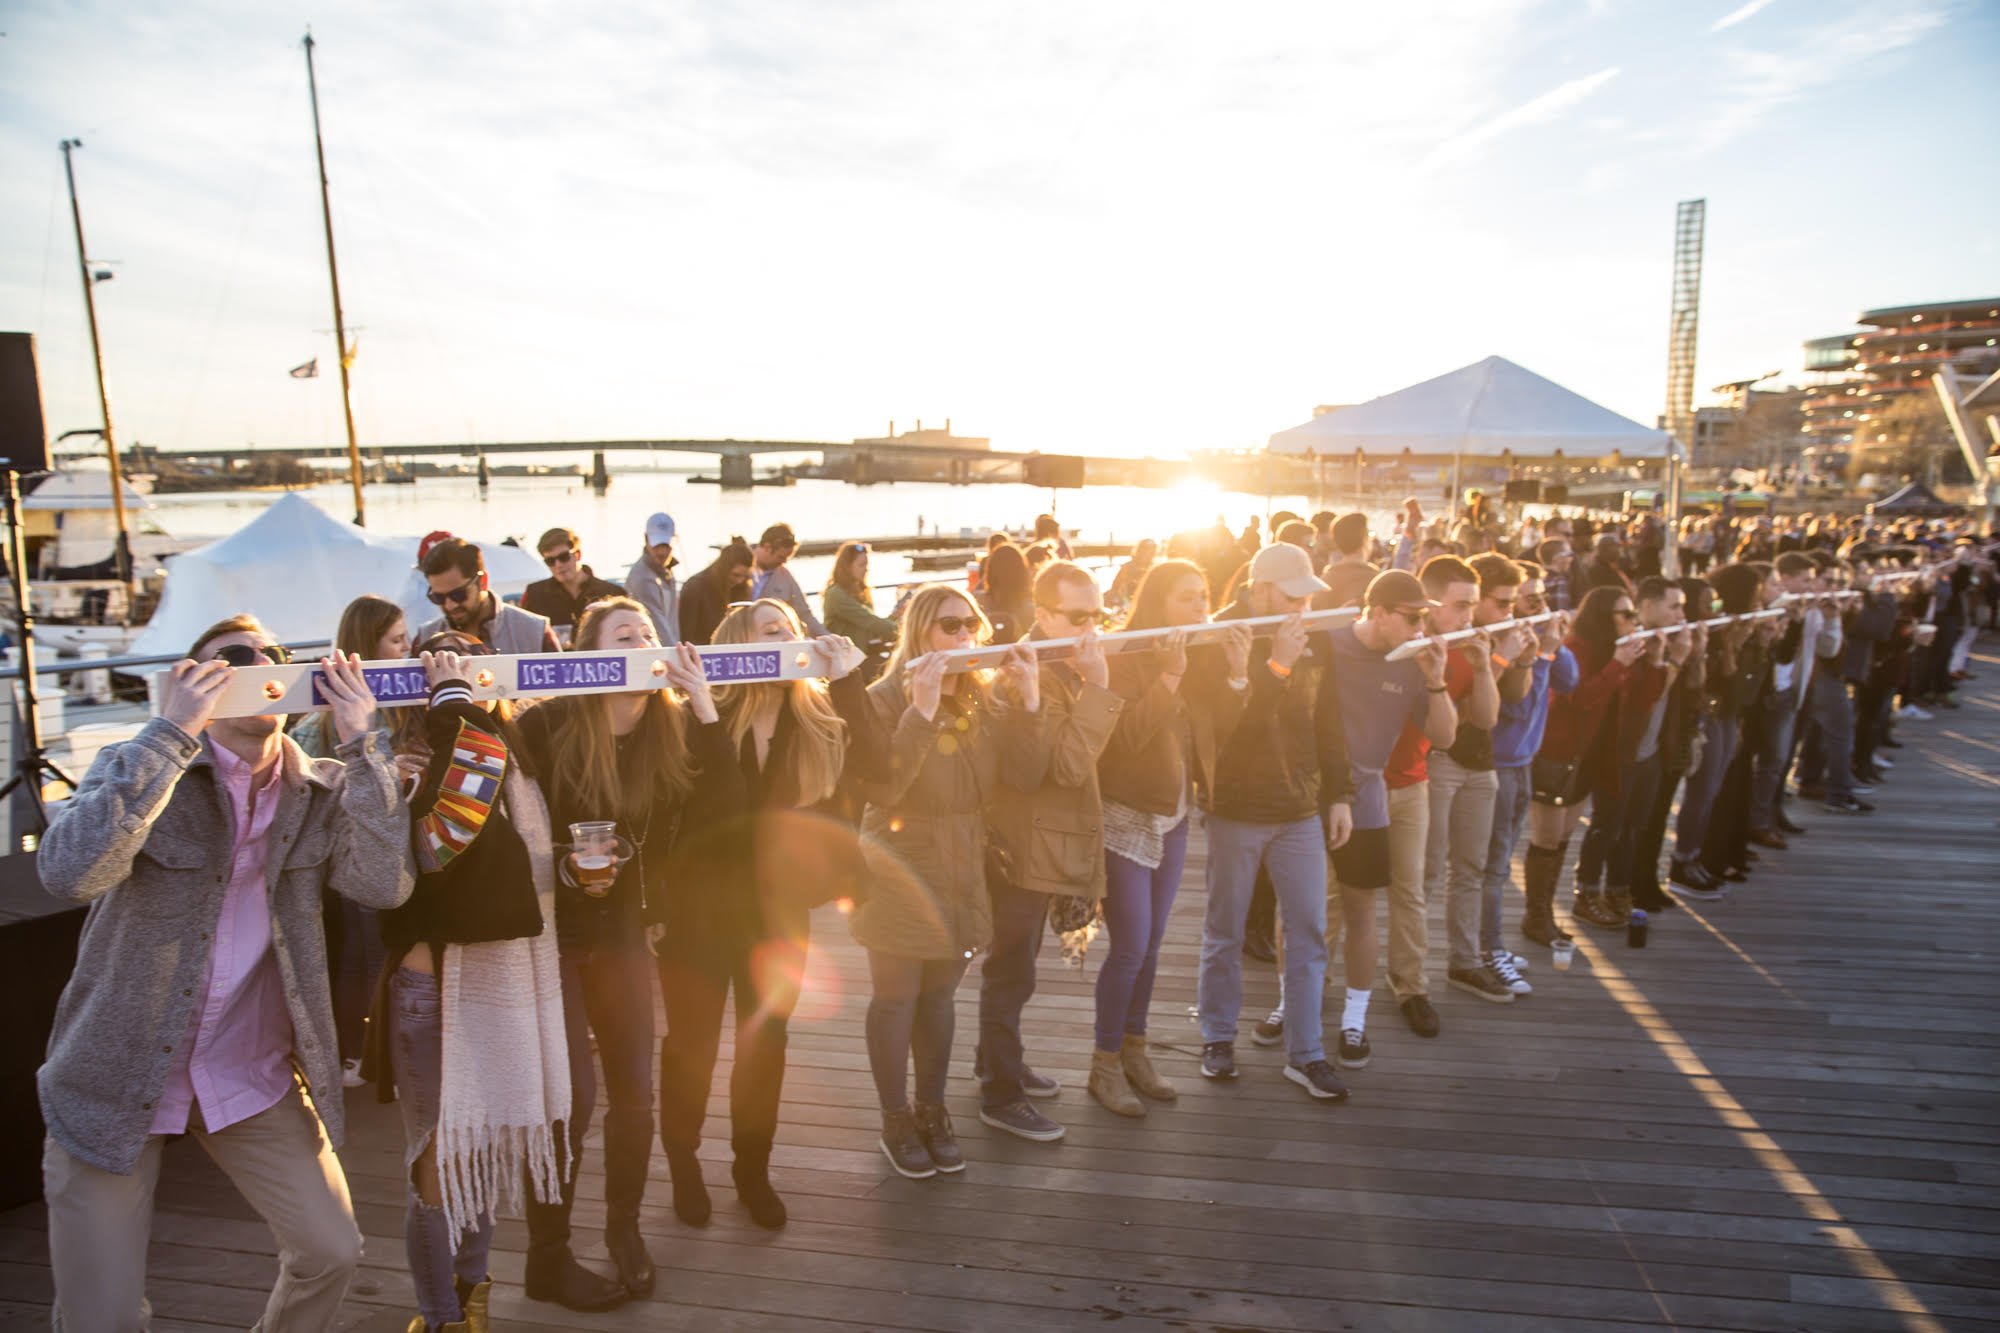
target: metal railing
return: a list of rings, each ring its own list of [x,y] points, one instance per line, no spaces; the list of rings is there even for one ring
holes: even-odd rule
[[[36,663],[35,671],[36,676],[66,675],[101,670],[122,671],[130,668],[169,666],[184,659],[185,652],[163,655],[131,656],[113,658],[64,659],[48,663]],[[332,647],[329,640],[288,643],[283,646],[293,653],[317,651]],[[19,680],[23,674],[22,665],[17,665],[0,668],[0,680]]]

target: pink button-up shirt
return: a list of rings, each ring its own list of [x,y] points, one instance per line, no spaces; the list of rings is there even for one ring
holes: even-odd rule
[[[211,741],[206,748],[230,803],[235,834],[231,875],[215,927],[201,1002],[194,1010],[189,1030],[178,1044],[150,1129],[153,1134],[177,1134],[188,1130],[191,1108],[198,1103],[206,1130],[214,1132],[265,1111],[282,1099],[293,1086],[292,1053],[294,1035],[281,976],[274,952],[267,884],[268,830],[280,800],[279,765],[275,764],[256,782],[250,765]]]

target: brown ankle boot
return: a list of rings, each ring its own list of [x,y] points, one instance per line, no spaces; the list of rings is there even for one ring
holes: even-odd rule
[[[1178,1092],[1174,1085],[1158,1073],[1151,1061],[1147,1039],[1141,1035],[1125,1035],[1119,1055],[1130,1088],[1147,1098],[1163,1102],[1177,1101]]]
[[[1090,1095],[1108,1110],[1121,1116],[1138,1119],[1147,1113],[1144,1105],[1132,1091],[1119,1053],[1094,1050],[1087,1088]]]

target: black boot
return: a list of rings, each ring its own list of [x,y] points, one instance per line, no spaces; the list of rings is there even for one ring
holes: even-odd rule
[[[771,1186],[768,1176],[769,1146],[738,1150],[732,1166],[732,1177],[740,1199],[756,1224],[767,1229],[780,1229],[787,1223],[788,1215],[784,1203]]]
[[[647,1181],[653,1128],[650,1108],[637,1116],[617,1112],[607,1113],[605,1125],[606,1246],[623,1288],[633,1297],[649,1296],[655,1287],[656,1269],[638,1228],[638,1216]]]
[[[674,1211],[681,1221],[690,1226],[702,1227],[708,1225],[712,1209],[699,1161],[693,1152],[667,1148],[667,1159],[671,1177]]]
[[[627,1292],[621,1283],[594,1273],[577,1262],[570,1248],[570,1215],[575,1196],[574,1175],[563,1183],[560,1201],[542,1202],[530,1197],[525,1210],[529,1239],[524,1278],[525,1293],[529,1299],[552,1302],[581,1313],[614,1309],[627,1301]]]

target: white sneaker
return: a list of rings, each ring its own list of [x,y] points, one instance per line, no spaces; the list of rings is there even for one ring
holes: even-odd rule
[[[1892,770],[1896,765],[1894,760],[1879,754],[1871,760],[1873,766],[1885,772]]]
[[[1504,949],[1487,954],[1486,960],[1489,968],[1514,995],[1530,995],[1534,988],[1520,973],[1512,961],[1513,955]]]
[[[344,1088],[351,1089],[357,1088],[363,1085],[365,1081],[361,1073],[361,1061],[357,1059],[347,1059],[342,1061],[342,1084]]]
[[[1930,712],[1912,703],[1901,708],[1896,715],[1900,718],[1910,720],[1925,721],[1932,720],[1934,715]]]
[[[1530,970],[1531,964],[1530,960],[1524,956],[1502,949],[1497,951],[1497,956],[1506,958],[1512,965],[1515,970],[1524,974]]]
[[[1267,1047],[1276,1045],[1284,1039],[1285,1012],[1282,1006],[1273,1010],[1267,1017],[1253,1028],[1252,1039],[1256,1045]]]

